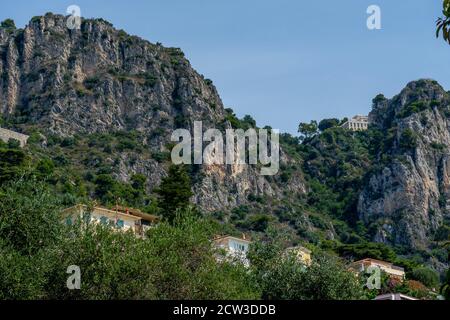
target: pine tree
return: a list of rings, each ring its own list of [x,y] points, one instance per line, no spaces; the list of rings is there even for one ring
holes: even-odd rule
[[[178,209],[186,208],[189,204],[189,200],[192,195],[190,178],[186,171],[185,167],[180,165],[171,165],[168,172],[168,176],[163,179],[160,186],[156,191],[159,196],[159,207],[161,208],[162,214],[168,221],[172,222],[175,217],[177,208]]]

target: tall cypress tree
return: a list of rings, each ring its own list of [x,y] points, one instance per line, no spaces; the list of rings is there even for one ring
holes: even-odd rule
[[[162,179],[160,186],[156,191],[159,196],[159,206],[161,209],[163,216],[171,222],[175,217],[176,210],[185,208],[190,204],[189,200],[192,195],[190,178],[186,171],[185,167],[181,165],[171,165],[168,172],[168,176]]]

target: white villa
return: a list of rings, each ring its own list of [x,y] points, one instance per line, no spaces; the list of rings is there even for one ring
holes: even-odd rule
[[[358,115],[356,115],[341,125],[341,127],[354,131],[359,131],[366,130],[368,129],[369,121],[368,116]]]
[[[123,231],[131,230],[138,236],[143,237],[146,231],[160,219],[156,216],[148,214],[136,209],[129,208],[118,206],[111,210],[106,208],[96,206],[89,208],[85,205],[80,204],[66,209],[62,212],[63,221],[67,224],[70,225],[81,219],[87,222],[98,223],[111,226],[118,230]]]
[[[242,261],[245,266],[249,266],[249,260],[247,259],[247,255],[251,241],[248,240],[244,234],[243,237],[239,238],[231,236],[224,236],[216,237],[213,242],[216,247],[220,249],[224,249],[227,256],[234,260],[236,258]]]

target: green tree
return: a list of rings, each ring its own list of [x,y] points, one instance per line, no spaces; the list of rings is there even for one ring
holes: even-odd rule
[[[392,249],[392,248],[382,243],[362,242],[363,243],[351,244],[345,244],[338,246],[337,251],[340,255],[349,258],[358,259],[362,259],[368,257],[381,260],[391,261],[395,261],[397,257],[396,253]]]
[[[346,267],[338,258],[323,253],[315,252],[313,262],[310,266],[306,266],[299,261],[295,255],[290,255],[285,252],[282,245],[283,239],[278,238],[274,238],[267,243],[258,243],[251,247],[249,255],[252,265],[253,272],[255,273],[256,281],[260,286],[263,299],[288,300],[344,300],[365,299],[365,294],[363,288],[354,274],[348,271]]]
[[[38,181],[34,178],[23,177],[5,185],[0,191],[0,237],[6,245],[10,246],[21,253],[30,255],[45,247],[56,243],[61,237],[60,215],[59,201],[44,182]]]
[[[44,158],[39,161],[37,166],[36,169],[38,173],[45,177],[47,177],[51,175],[54,172],[55,166],[54,162],[50,159],[46,158]]]
[[[260,232],[264,232],[268,227],[273,218],[272,216],[264,214],[257,214],[250,217],[247,222],[246,225],[249,229]]]
[[[52,272],[48,274],[46,286],[47,290],[47,297],[51,299],[75,299],[79,300],[90,299],[96,300],[119,299],[156,299],[155,277],[159,271],[154,269],[156,257],[155,252],[140,239],[130,233],[115,232],[111,227],[97,224],[84,224],[82,228],[80,222],[68,228],[67,235],[59,245],[57,250],[52,250],[49,261],[52,261]],[[82,284],[80,290],[67,290],[66,284],[67,274],[67,267],[73,265],[80,266]]]
[[[450,44],[450,29],[449,31],[450,23],[450,0],[444,0],[443,3],[443,13],[444,17],[439,17],[436,22],[436,36],[438,39],[442,31],[442,36],[444,40]]]
[[[242,119],[241,121],[246,129],[251,128],[256,128],[256,121],[249,115],[245,115]]]
[[[95,195],[105,203],[114,203],[119,196],[119,186],[117,182],[111,175],[107,174],[101,174],[96,177],[95,182],[96,187],[95,190]]]
[[[180,165],[171,165],[169,168],[168,174],[162,181],[159,187],[156,191],[159,196],[159,205],[162,210],[162,215],[170,222],[174,220],[176,210],[185,208],[190,204],[189,200],[192,195],[190,178],[186,171],[185,167]]]
[[[19,176],[20,173],[25,165],[26,161],[26,154],[21,150],[17,149],[1,148],[0,146],[0,185],[5,182],[14,179]]]
[[[5,19],[7,20],[2,21],[0,25],[0,27],[11,31],[16,29],[16,26],[14,20],[10,19]]]
[[[8,148],[13,149],[19,149],[20,147],[20,141],[15,139],[11,139],[13,138],[9,139],[7,144],[8,146]]]
[[[409,128],[406,128],[401,134],[399,143],[400,147],[406,150],[413,149],[417,146],[417,142],[418,138],[416,133]]]
[[[131,177],[131,184],[134,189],[144,191],[145,189],[146,180],[147,180],[146,176],[141,174],[136,174]]]
[[[330,118],[332,119],[324,119],[319,122],[318,129],[321,131],[323,131],[329,128],[335,127],[339,125],[339,120],[335,118]]]
[[[438,288],[439,286],[439,274],[435,271],[429,268],[425,267],[421,267],[415,269],[411,272],[410,277],[412,280],[416,280],[420,282],[429,288]]]
[[[265,272],[265,276],[258,281],[262,284],[263,299],[290,300],[350,300],[365,299],[365,294],[361,285],[355,275],[348,271],[342,263],[335,257],[327,255],[319,255],[314,260],[311,266],[305,266],[298,262],[295,256],[290,257],[280,258]]]
[[[48,257],[43,250],[32,256],[24,255],[7,244],[0,238],[0,300],[18,300],[41,299],[46,298],[45,284],[47,281],[47,275],[51,269]]]
[[[303,139],[307,139],[317,134],[318,130],[318,128],[317,121],[314,120],[309,123],[300,123],[298,127],[298,131],[302,136]]]

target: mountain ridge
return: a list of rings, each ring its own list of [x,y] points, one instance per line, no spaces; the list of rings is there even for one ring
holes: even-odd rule
[[[0,101],[3,101],[3,114],[7,117],[11,115],[23,119],[27,126],[37,123],[48,132],[64,137],[69,137],[74,134],[90,134],[129,130],[137,131],[142,137],[142,143],[157,152],[169,152],[170,133],[177,128],[185,128],[192,131],[194,121],[202,121],[205,128],[230,128],[234,114],[226,111],[216,89],[211,82],[193,70],[181,51],[176,48],[165,48],[126,34],[103,20],[82,20],[80,31],[68,30],[63,16],[48,14],[42,17],[33,18],[24,30],[9,33],[5,30],[0,31],[0,47],[4,53],[0,68],[6,80],[1,83]],[[204,208],[211,210],[245,202],[250,192],[282,195],[266,178],[257,176],[252,167],[232,166],[228,167],[206,167],[203,171],[207,178],[199,184],[196,194],[196,202]],[[223,189],[213,193],[214,185],[224,185],[236,189],[236,195],[224,195]],[[157,186],[164,173],[159,168],[159,177],[151,182],[153,186]],[[299,179],[290,189],[303,188]],[[158,164],[157,159],[151,159],[154,169]],[[282,162],[290,161],[282,153]],[[129,179],[129,175],[122,173],[122,178]],[[12,39],[6,41],[7,32]]]

